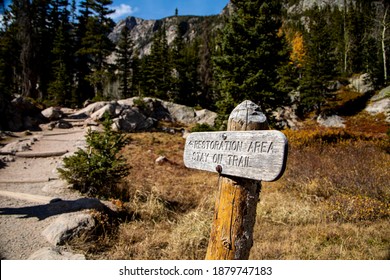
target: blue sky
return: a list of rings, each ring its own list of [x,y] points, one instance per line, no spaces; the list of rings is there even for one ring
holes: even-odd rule
[[[116,12],[110,16],[116,21],[124,18],[128,16],[133,16],[145,19],[160,19],[165,17],[174,15],[176,7],[178,10],[179,15],[208,15],[219,14],[229,1],[230,0],[113,0],[112,8],[116,9]]]
[[[159,19],[174,15],[176,7],[178,10],[179,15],[208,15],[219,14],[229,1],[230,0],[114,0],[111,8],[115,9],[115,13],[111,14],[111,16],[116,22],[128,16],[133,16],[145,19]],[[4,0],[8,4],[11,0]],[[77,0],[78,3],[81,0]]]

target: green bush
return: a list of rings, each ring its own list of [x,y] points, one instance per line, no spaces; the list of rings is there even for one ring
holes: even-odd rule
[[[205,123],[199,124],[198,122],[191,130],[191,132],[201,132],[210,131],[214,131],[218,130],[216,128],[209,125]]]
[[[121,149],[128,143],[128,139],[123,133],[115,132],[111,129],[112,122],[106,118],[104,122],[104,133],[89,130],[86,137],[87,148],[84,150],[80,149],[73,155],[64,159],[64,167],[58,169],[61,177],[73,185],[75,189],[90,196],[94,196],[112,198],[116,196],[115,188],[119,181],[129,173],[129,168],[124,157],[120,153]]]

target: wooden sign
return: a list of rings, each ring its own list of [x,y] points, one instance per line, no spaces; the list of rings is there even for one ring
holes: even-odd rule
[[[202,132],[196,133],[192,133],[187,137],[184,152],[184,163],[186,167],[220,173],[220,174],[262,181],[274,181],[281,177],[285,169],[287,156],[287,140],[284,134],[279,131],[273,130],[253,130],[251,131]]]

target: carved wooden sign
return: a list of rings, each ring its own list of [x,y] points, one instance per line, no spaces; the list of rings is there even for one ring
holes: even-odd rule
[[[285,169],[287,156],[287,140],[284,134],[279,131],[273,130],[255,130],[253,131],[237,131],[215,132],[207,132],[191,133],[186,140],[184,154],[184,163],[186,167],[219,173],[225,175],[238,177],[262,181],[274,181],[281,177]]]

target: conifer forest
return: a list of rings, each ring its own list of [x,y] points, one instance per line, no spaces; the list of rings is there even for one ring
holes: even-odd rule
[[[154,97],[186,105],[214,110],[224,119],[237,104],[246,99],[259,103],[264,110],[274,110],[278,107],[294,105],[301,116],[326,110],[327,101],[332,98],[332,88],[336,82],[340,82],[356,74],[368,73],[375,86],[379,88],[388,83],[390,24],[389,1],[344,0],[342,5],[313,5],[306,10],[292,11],[291,7],[300,0],[267,0],[247,1],[231,0],[231,12],[201,18],[200,30],[192,40],[185,39],[187,16],[180,15],[177,10],[171,13],[176,26],[176,37],[168,44],[164,20],[157,21],[149,53],[142,54],[135,47],[134,40],[128,27],[121,28],[118,43],[108,39],[116,24],[109,16],[113,11],[109,9],[112,0],[84,0],[80,2],[73,0],[14,0],[10,3],[1,0],[0,57],[0,100],[3,104],[18,95],[30,98],[47,106],[79,107],[87,100],[108,100],[135,96]]]

